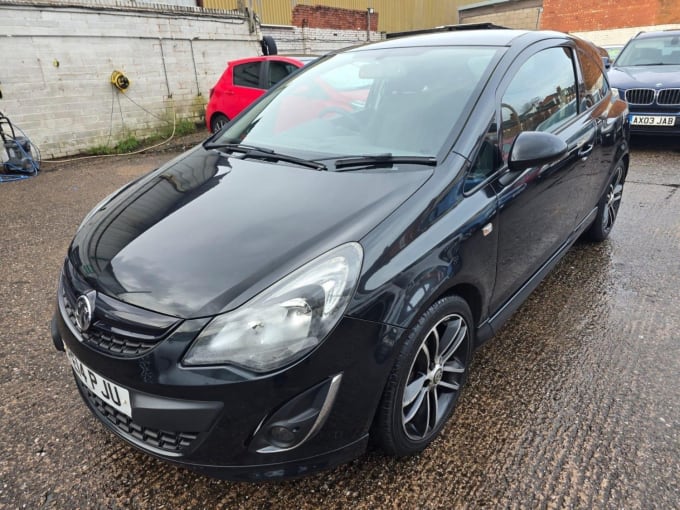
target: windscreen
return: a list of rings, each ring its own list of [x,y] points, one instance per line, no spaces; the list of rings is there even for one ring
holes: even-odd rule
[[[669,35],[659,37],[636,39],[631,41],[618,56],[615,65],[618,67],[635,66],[658,65],[680,65],[680,37],[676,35]]]
[[[319,159],[360,155],[374,155],[435,156],[452,130],[459,122],[467,104],[474,99],[488,76],[490,65],[499,49],[495,47],[412,47],[400,48],[369,49],[342,53],[326,58],[304,70],[271,92],[251,109],[233,122],[214,141],[218,143],[239,143],[268,148],[310,159]]]

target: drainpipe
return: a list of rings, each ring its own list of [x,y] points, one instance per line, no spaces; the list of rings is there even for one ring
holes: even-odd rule
[[[312,52],[308,52],[307,43],[307,38],[306,29],[308,25],[308,22],[306,18],[302,20],[301,32],[302,34],[302,51],[304,55],[306,55]]]
[[[537,10],[537,16],[535,29],[538,30],[540,25],[540,21],[541,15],[543,11],[543,7],[538,7]]]
[[[367,41],[370,42],[371,22],[371,16],[374,12],[374,10],[372,7],[368,7],[367,10],[367,30],[366,28],[367,34]]]

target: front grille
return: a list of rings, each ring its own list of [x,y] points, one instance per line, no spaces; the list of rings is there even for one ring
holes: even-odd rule
[[[136,308],[103,296],[98,296],[91,324],[87,331],[81,331],[77,324],[76,317],[76,302],[83,289],[75,290],[74,284],[70,280],[74,278],[73,273],[67,265],[61,280],[60,302],[63,310],[64,319],[70,322],[73,331],[81,342],[98,351],[120,358],[131,358],[145,354],[162,342],[171,332],[179,321],[175,318],[164,316]],[[138,322],[132,322],[124,317],[136,316]]]
[[[680,89],[666,89],[659,91],[657,102],[660,105],[680,105]]]
[[[133,438],[151,447],[175,454],[182,453],[193,445],[198,436],[197,432],[175,432],[149,428],[138,425],[131,418],[109,406],[104,401],[94,394],[76,377],[77,382],[82,392],[101,419],[104,419],[115,427],[125,436],[131,439]]]
[[[92,330],[79,333],[84,342],[98,350],[125,357],[131,357],[140,355],[147,352],[157,345],[157,341],[144,341],[97,329]],[[66,313],[72,325],[77,328],[74,309],[66,291],[62,290],[62,297]]]
[[[642,105],[650,105],[654,103],[655,94],[655,90],[651,89],[630,89],[626,91],[626,99],[629,104]]]

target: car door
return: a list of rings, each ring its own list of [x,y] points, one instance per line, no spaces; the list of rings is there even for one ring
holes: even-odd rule
[[[232,84],[231,90],[228,90],[224,93],[232,98],[225,104],[225,113],[228,118],[232,119],[258,98],[265,93],[262,83],[263,61],[251,61],[233,66]]]
[[[596,205],[600,198],[609,179],[611,164],[616,160],[618,147],[616,134],[618,117],[612,110],[615,103],[611,101],[611,91],[599,60],[589,47],[582,41],[576,41],[580,75],[580,100],[583,112],[587,122],[591,122],[595,127],[596,135],[592,152],[584,159],[578,180],[579,194],[585,200],[584,207],[576,219],[577,224],[584,220]]]
[[[264,70],[264,84],[266,89],[269,89],[300,68],[290,62],[274,60],[270,60],[266,62]]]
[[[594,125],[579,114],[577,78],[573,48],[544,42],[528,49],[510,68],[498,89],[497,100],[501,162],[502,168],[495,181],[499,207],[498,269],[490,310],[497,310],[513,296],[563,245],[573,232],[577,212],[584,208],[586,200],[581,196],[573,182],[583,157],[591,150],[595,135]],[[568,154],[555,162],[517,172],[508,169],[508,158],[515,138],[523,131],[541,131],[555,134],[567,144]]]

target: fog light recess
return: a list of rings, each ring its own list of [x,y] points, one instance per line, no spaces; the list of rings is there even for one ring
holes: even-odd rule
[[[263,421],[254,434],[249,449],[262,453],[275,453],[290,450],[298,447],[314,436],[321,429],[329,414],[336,396],[342,375],[338,374],[307,390],[290,400]]]

